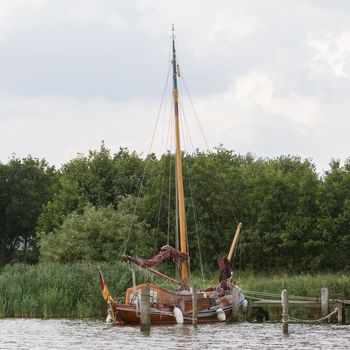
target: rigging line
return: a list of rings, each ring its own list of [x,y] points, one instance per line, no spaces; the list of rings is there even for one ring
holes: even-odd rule
[[[239,275],[241,274],[242,266],[242,242],[240,241],[238,242],[239,246]]]
[[[161,188],[159,200],[158,215],[156,231],[155,246],[155,251],[157,251],[158,237],[159,230],[160,224],[160,220],[162,205],[163,194],[165,178],[166,166],[166,159],[167,158],[163,159],[163,168],[162,173]],[[166,143],[165,148],[166,149],[168,148],[169,140],[169,121],[168,123],[168,127]],[[165,129],[165,123],[166,115],[164,110],[163,134],[163,138],[164,137]],[[161,158],[159,159],[162,159],[162,155]]]
[[[198,125],[202,136],[208,152],[209,150],[209,148],[207,140],[202,127],[196,110],[188,88],[184,77],[182,73],[180,81],[182,81],[185,88],[186,93],[189,100],[192,108]]]
[[[154,244],[155,252],[157,252],[159,228],[160,226],[160,221],[162,206],[163,197],[164,189],[166,166],[166,159],[163,164],[162,175],[159,200],[158,213],[156,230]],[[164,146],[165,132],[165,127],[167,120],[167,99],[168,93],[167,95],[169,83],[167,86],[167,91],[165,95],[163,119],[162,142],[162,149],[164,149],[165,150],[161,153],[165,153],[168,147],[169,143],[169,121],[167,122],[168,126],[166,134],[165,148]],[[160,156],[160,161],[162,158],[162,156]],[[171,109],[168,111],[171,112]]]
[[[185,161],[188,169],[188,173],[189,185],[191,201],[193,214],[194,221],[195,225],[195,229],[197,241],[197,243],[199,255],[200,264],[202,279],[204,282],[204,274],[203,263],[202,258],[200,241],[199,237],[197,221],[195,208],[193,194],[192,188],[191,181],[190,169],[187,161]]]
[[[168,90],[165,96],[164,107],[164,117],[163,128],[162,143],[162,147],[163,149],[164,140],[165,122],[166,124],[167,107],[168,95],[170,88],[170,84],[167,84],[167,88]],[[170,36],[169,43],[168,48],[169,46],[168,55],[169,69],[169,73],[170,75],[171,65],[172,46],[172,36]],[[169,134],[167,136],[166,149],[168,145],[168,142]],[[171,107],[169,110],[170,114],[171,112]],[[169,128],[168,131],[169,132]]]
[[[184,123],[181,123],[181,128],[183,139],[184,150],[186,151],[187,150],[186,143],[186,137],[183,126]],[[186,238],[187,250],[188,256],[190,256],[189,245],[188,235],[187,226],[187,219],[185,215],[186,225],[185,224],[186,229]],[[189,258],[188,264],[189,272],[190,277],[191,275],[191,271],[190,260]],[[184,163],[188,162],[185,156],[186,152],[184,152],[184,154],[182,158],[184,159]],[[182,112],[184,118],[184,113],[182,109],[183,108],[180,108],[180,112]],[[180,101],[180,107],[182,106]]]
[[[195,209],[193,192],[192,188],[191,173],[188,160],[187,161],[187,157],[184,158],[188,173],[188,178],[190,194],[192,207],[193,217],[195,225],[195,230],[197,242],[197,245],[199,256],[202,279],[204,282],[204,274],[203,263],[202,258],[200,241],[199,237],[198,228]],[[180,103],[182,114],[183,114],[186,127],[189,138],[194,152],[194,149],[191,136],[189,130],[185,113],[184,112],[182,104]]]
[[[230,207],[230,209],[233,215],[237,225],[239,224],[239,221],[238,221],[234,211],[232,207]]]
[[[167,75],[166,81],[164,87],[162,96],[156,120],[149,148],[147,155],[145,159],[145,163],[141,180],[139,189],[138,194],[132,216],[130,226],[128,232],[128,234],[125,241],[123,253],[125,256],[127,247],[130,239],[130,236],[133,226],[135,220],[136,212],[139,202],[141,194],[141,192],[147,168],[147,163],[148,165],[147,159],[150,154],[153,144],[157,127],[158,125],[160,115],[169,80],[171,66],[171,62],[169,62],[168,70]]]
[[[240,275],[241,269],[241,235],[238,239],[237,245],[236,246],[236,250],[235,248],[232,260],[232,268],[234,267],[234,263],[236,255],[238,254],[238,249],[239,251],[239,255],[238,270]]]
[[[171,152],[173,145],[173,137],[171,137],[173,129],[173,125],[171,116],[169,116],[169,120],[170,138],[170,149],[168,153],[169,163],[169,175],[168,194],[168,222],[167,241],[167,245],[169,245],[170,237],[170,225],[171,205],[171,193],[172,173],[172,157]]]
[[[192,152],[195,153],[194,145],[193,142],[187,121],[187,120],[182,103],[181,104],[181,99],[179,102],[180,105],[180,109],[183,115],[183,119],[185,123],[184,123],[186,127],[187,132],[192,148]]]

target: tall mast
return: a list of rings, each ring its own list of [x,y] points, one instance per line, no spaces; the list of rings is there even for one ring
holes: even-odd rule
[[[176,54],[175,45],[174,24],[172,27],[172,43],[173,55],[172,59],[173,73],[173,95],[174,107],[175,125],[176,147],[176,175],[177,193],[178,205],[180,236],[180,248],[181,252],[187,254],[186,232],[185,217],[184,192],[183,188],[182,167],[180,139],[179,115],[178,100],[177,78],[178,72],[177,73]],[[182,262],[181,268],[181,272],[182,280],[184,287],[188,288],[188,267],[187,262]]]

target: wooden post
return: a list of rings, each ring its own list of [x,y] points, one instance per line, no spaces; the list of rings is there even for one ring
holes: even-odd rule
[[[337,305],[339,308],[337,314],[337,318],[338,324],[343,324],[343,308],[341,303],[338,303]]]
[[[282,313],[282,326],[283,334],[287,335],[288,333],[288,329],[289,311],[289,299],[288,292],[287,290],[283,290],[281,294]]]
[[[231,321],[235,322],[238,321],[239,300],[240,296],[240,289],[235,287],[233,287],[232,290],[232,308]]]
[[[252,303],[250,299],[247,299],[248,304],[247,306],[246,317],[246,321],[251,322],[252,316],[252,311],[253,313],[252,307]]]
[[[192,288],[192,323],[193,325],[197,325],[197,289],[196,285],[193,285]]]
[[[140,325],[141,331],[149,332],[150,328],[150,286],[149,288],[148,286],[141,289],[141,306]]]
[[[321,314],[323,318],[329,314],[329,292],[328,288],[321,288]],[[327,323],[329,320],[327,319],[323,322]]]

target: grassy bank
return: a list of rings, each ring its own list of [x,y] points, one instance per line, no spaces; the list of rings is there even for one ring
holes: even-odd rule
[[[1,271],[0,280],[0,317],[70,317],[74,318],[95,317],[102,317],[106,315],[106,306],[102,298],[98,280],[97,263],[81,263],[68,265],[58,264],[41,264],[33,266],[18,264],[5,266]],[[236,276],[236,282],[242,287],[243,291],[253,291],[271,293],[279,295],[282,289],[288,289],[290,295],[305,296],[317,295],[322,287],[328,287],[331,293],[341,293],[345,298],[350,299],[350,274],[341,273],[333,274],[329,273],[312,275],[308,274],[295,275],[287,274],[276,274],[272,275],[248,273],[242,273]],[[127,287],[131,285],[131,274],[127,265],[123,263],[100,264],[110,292],[113,297],[122,297]],[[216,277],[212,276],[205,281],[195,276],[192,281],[201,287],[218,283]],[[148,277],[137,273],[137,283],[142,283]],[[164,281],[159,281],[165,288]]]

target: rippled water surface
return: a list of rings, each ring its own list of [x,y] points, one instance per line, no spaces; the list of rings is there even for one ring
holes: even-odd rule
[[[139,327],[115,327],[107,326],[103,321],[89,320],[74,320],[2,319],[0,323],[0,349],[125,349],[233,349],[237,348],[244,349],[350,349],[350,325],[303,325],[291,324],[289,336],[283,336],[280,323],[267,323],[261,324],[247,323],[200,325],[196,327],[190,326],[156,326],[152,327],[149,335],[141,333]]]

